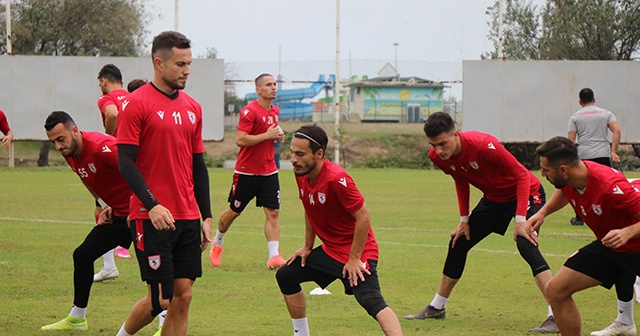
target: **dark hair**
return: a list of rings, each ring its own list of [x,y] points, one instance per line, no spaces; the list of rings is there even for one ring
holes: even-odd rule
[[[106,64],[100,70],[97,78],[100,79],[105,79],[113,83],[122,83],[122,74],[119,68],[113,64]]]
[[[154,37],[152,44],[152,48],[151,53],[152,59],[156,57],[160,57],[166,60],[167,56],[166,55],[160,56],[159,53],[167,52],[171,52],[174,47],[180,49],[187,49],[191,47],[190,45],[191,41],[187,37],[181,33],[173,31],[165,31]]]
[[[267,73],[263,73],[261,74],[257,77],[256,78],[254,81],[256,87],[260,85],[258,84],[261,79],[268,76],[273,77],[271,74]]]
[[[584,89],[580,90],[579,95],[580,101],[583,103],[589,103],[593,102],[594,98],[594,93],[592,89],[588,88],[582,88]]]
[[[576,163],[580,160],[578,154],[576,145],[568,138],[560,136],[556,136],[537,147],[536,154],[547,159],[548,164],[553,167],[557,167],[560,165],[572,165]]]
[[[455,125],[453,120],[449,114],[439,111],[441,112],[436,112],[430,115],[425,122],[424,127],[424,131],[427,137],[431,137],[430,138],[438,136],[443,133],[447,133],[455,130]]]
[[[53,111],[47,118],[44,126],[47,132],[48,131],[52,130],[57,124],[62,123],[65,127],[69,129],[76,125],[75,121],[72,118],[69,114],[63,111]]]
[[[301,127],[295,131],[293,136],[300,139],[304,139],[309,141],[309,146],[314,154],[321,148],[325,152],[327,147],[328,141],[328,137],[325,131],[321,127],[316,124],[306,125]]]
[[[134,79],[130,81],[127,86],[127,90],[128,92],[132,92],[136,90],[140,87],[148,82],[146,79]]]

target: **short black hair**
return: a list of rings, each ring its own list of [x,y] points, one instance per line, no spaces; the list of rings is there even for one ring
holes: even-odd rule
[[[556,136],[537,147],[536,154],[547,159],[548,164],[553,167],[557,167],[560,165],[572,165],[576,163],[580,160],[578,155],[577,148],[573,141],[565,137],[560,136]]]
[[[300,139],[304,139],[309,141],[309,146],[314,154],[321,148],[325,152],[327,147],[328,141],[328,137],[325,131],[321,127],[314,123],[315,124],[305,125],[301,127],[295,131],[293,136]]]
[[[113,64],[106,64],[100,70],[97,78],[100,79],[105,79],[113,83],[118,83],[122,84],[122,74],[119,68]]]
[[[255,78],[254,82],[256,87],[260,86],[258,84],[261,79],[268,76],[273,77],[271,74],[267,73],[263,73],[261,74]]]
[[[423,129],[427,137],[433,138],[438,136],[443,133],[447,133],[455,130],[455,124],[453,120],[449,114],[440,111],[434,113],[429,116],[425,122]]]
[[[63,111],[53,111],[47,118],[44,126],[47,132],[48,131],[52,130],[57,124],[62,123],[65,127],[69,129],[76,125],[75,121],[72,118],[69,114]]]
[[[174,47],[180,49],[187,49],[191,48],[191,42],[186,36],[181,33],[174,31],[165,31],[154,37],[152,45],[151,55],[152,59],[156,57],[160,57],[163,59],[167,59],[166,55],[160,56],[159,53],[167,52],[171,52]]]
[[[580,101],[584,103],[590,103],[594,101],[594,93],[592,89],[588,88],[584,88],[580,90],[579,95]]]
[[[148,82],[146,79],[134,79],[130,81],[127,86],[127,91],[131,93],[132,92],[136,90],[140,87]]]

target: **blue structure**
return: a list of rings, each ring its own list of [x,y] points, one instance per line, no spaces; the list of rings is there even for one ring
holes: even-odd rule
[[[314,108],[312,104],[300,102],[301,100],[314,98],[316,96],[325,88],[333,88],[335,81],[335,75],[330,75],[329,81],[326,82],[325,75],[320,75],[317,81],[307,88],[282,90],[278,90],[277,97],[272,103],[280,107],[280,120],[284,120],[310,118],[313,116]],[[257,99],[257,93],[249,93],[244,96],[248,101]]]

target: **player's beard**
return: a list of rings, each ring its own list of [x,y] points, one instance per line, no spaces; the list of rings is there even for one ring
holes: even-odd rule
[[[77,150],[78,146],[78,142],[76,138],[74,136],[72,139],[71,145],[67,148],[62,150],[61,153],[62,155],[67,156],[72,156]]]
[[[568,183],[569,182],[565,180],[557,181],[559,180],[551,181],[547,175],[547,180],[557,189],[561,189],[567,185]]]
[[[186,77],[184,81],[185,82],[180,82],[179,79],[172,80],[168,80],[165,78],[164,80],[168,87],[169,87],[174,90],[183,90],[186,86]]]
[[[301,172],[296,171],[294,165],[294,171],[295,175],[299,176],[303,176],[308,174],[316,168],[317,164],[318,163],[314,162],[310,165],[306,166],[307,169],[305,169]],[[302,167],[300,168],[304,168],[306,167]]]

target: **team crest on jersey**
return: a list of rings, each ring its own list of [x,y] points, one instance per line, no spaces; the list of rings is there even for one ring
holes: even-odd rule
[[[187,111],[188,117],[192,124],[195,124],[196,122],[196,117],[195,113],[191,111]]]
[[[238,200],[234,200],[234,205],[237,209],[238,208],[242,205],[242,202]]]
[[[470,161],[470,165],[473,169],[478,170],[479,168],[478,163],[475,161],[471,162]]]
[[[321,204],[324,204],[326,201],[326,195],[324,193],[320,193],[319,191],[318,195],[318,199]]]
[[[111,152],[110,148],[106,145],[105,144],[102,148],[102,152],[106,153],[110,153]]]
[[[89,163],[88,166],[90,170],[92,173],[96,173],[97,171],[97,170],[94,164],[93,163]]]
[[[598,205],[592,204],[592,208],[595,214],[599,216],[602,215],[602,210],[600,205]]]
[[[156,270],[161,266],[161,260],[160,255],[154,255],[148,257],[148,263],[151,269]]]
[[[162,121],[164,117],[164,111],[158,111],[156,112],[158,116],[159,116]]]
[[[489,142],[487,146],[488,150],[489,149],[495,150],[496,149],[492,142]]]

